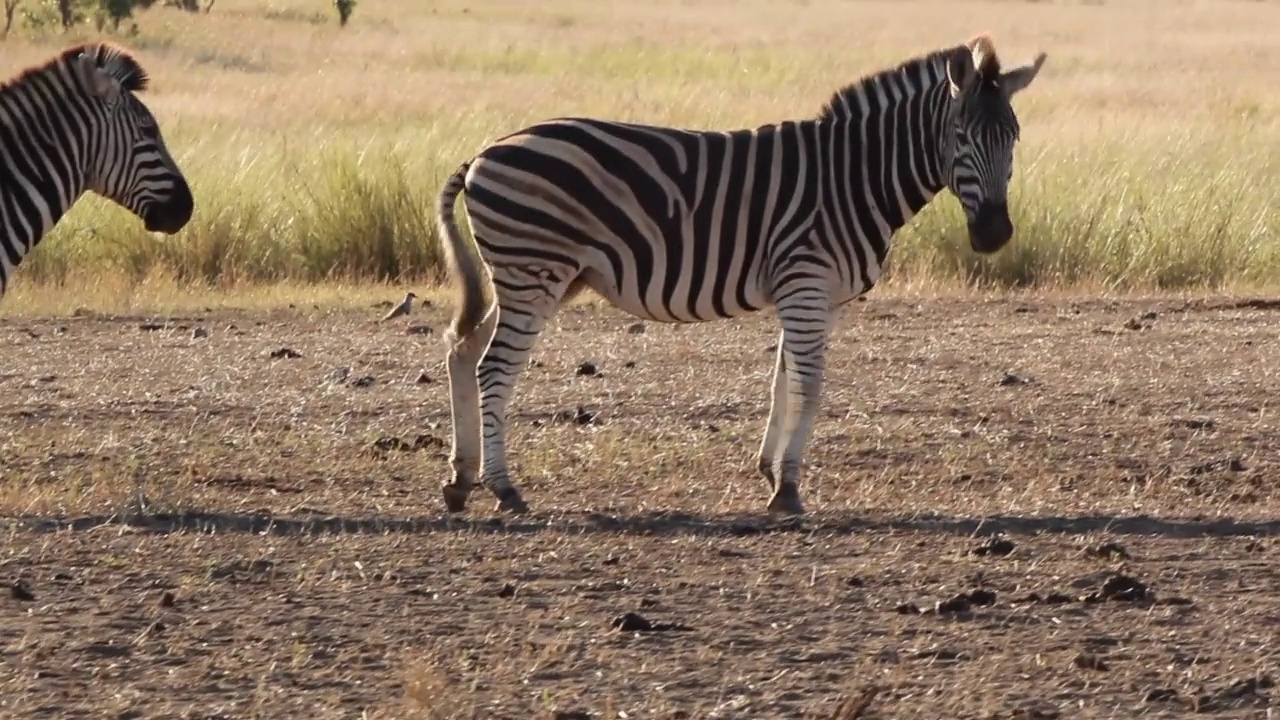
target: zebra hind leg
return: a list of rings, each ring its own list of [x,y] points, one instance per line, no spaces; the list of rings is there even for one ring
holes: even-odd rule
[[[770,396],[770,409],[765,432],[757,456],[757,467],[759,472],[767,481],[771,495],[777,491],[777,477],[774,472],[775,459],[784,446],[781,440],[787,415],[787,381],[783,339],[780,334],[777,345],[776,361],[772,380]]]
[[[498,310],[494,335],[477,369],[483,436],[481,481],[498,499],[497,510],[518,513],[526,512],[528,507],[510,476],[506,453],[507,410],[520,374],[524,369],[538,337],[569,291],[576,275],[546,268],[521,268],[499,267],[494,271],[494,288]]]
[[[497,304],[491,306],[484,319],[471,336],[455,341],[448,351],[447,366],[451,394],[452,446],[450,457],[453,474],[452,480],[442,486],[442,494],[448,512],[458,513],[465,511],[468,495],[480,471],[481,445],[480,401],[477,374],[478,365],[493,336],[498,315]]]
[[[786,514],[804,514],[804,508],[799,495],[799,484],[804,452],[808,444],[819,407],[823,383],[826,347],[833,318],[826,295],[797,293],[779,305],[779,315],[783,328],[780,348],[783,352],[786,372],[787,393],[785,426],[779,440],[782,447],[782,456],[775,459],[774,473],[777,481],[774,493],[767,508],[771,512]]]

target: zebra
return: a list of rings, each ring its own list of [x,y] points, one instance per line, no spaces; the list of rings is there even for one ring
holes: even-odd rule
[[[95,192],[134,212],[149,231],[173,234],[185,227],[193,213],[194,200],[187,182],[166,147],[152,113],[134,95],[147,87],[148,75],[135,58],[123,49],[107,43],[73,45],[42,64],[28,68],[0,85],[0,236],[0,300],[4,295],[14,270],[87,189]]]
[[[447,511],[461,513],[476,479],[497,496],[497,512],[523,513],[529,509],[507,470],[506,426],[509,400],[538,336],[559,306],[587,287],[632,316],[661,322],[690,323],[739,317],[772,306],[781,325],[771,383],[770,411],[756,460],[771,492],[767,510],[779,514],[804,514],[798,487],[803,453],[811,435],[822,389],[826,346],[840,307],[873,287],[884,267],[891,236],[945,187],[958,197],[966,217],[972,251],[993,254],[1013,236],[1006,198],[1019,126],[1009,100],[1033,81],[1047,56],[1040,52],[1030,64],[1003,72],[993,41],[983,33],[960,45],[929,52],[845,86],[832,95],[817,117],[725,132],[698,131],[575,117],[548,120],[500,138],[456,169],[438,196],[437,214],[444,255],[461,299],[445,334],[452,418],[451,479],[441,484]],[[455,202],[464,189],[476,253],[464,239],[455,219]]]

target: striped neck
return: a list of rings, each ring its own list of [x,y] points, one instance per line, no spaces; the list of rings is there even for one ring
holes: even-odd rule
[[[6,171],[0,189],[0,296],[8,284],[9,275],[86,190],[84,165],[89,149],[82,126],[91,119],[83,113],[71,113],[78,123],[51,122],[50,118],[68,117],[68,111],[63,105],[67,93],[82,92],[72,70],[58,59],[40,68],[32,69],[0,87],[0,164]]]

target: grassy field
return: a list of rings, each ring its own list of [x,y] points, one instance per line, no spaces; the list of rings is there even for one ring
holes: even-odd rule
[[[194,186],[199,207],[190,228],[175,238],[152,237],[124,212],[92,197],[81,204],[21,270],[17,288],[0,312],[36,312],[63,299],[58,286],[117,307],[173,294],[154,288],[222,289],[267,283],[430,281],[439,277],[431,208],[443,177],[491,139],[544,117],[584,114],[693,127],[731,128],[812,115],[834,89],[877,67],[990,30],[1010,64],[1047,51],[1046,71],[1016,105],[1024,128],[1014,186],[1015,244],[992,260],[981,260],[968,253],[957,202],[944,194],[901,234],[891,259],[891,283],[932,288],[981,282],[1002,286],[1201,290],[1273,288],[1280,272],[1280,99],[1271,82],[1280,68],[1280,6],[1270,2],[1178,2],[1176,13],[1155,2],[800,2],[659,0],[625,4],[575,0],[546,3],[382,0],[358,5],[351,25],[340,29],[328,4],[298,0],[220,0],[206,16],[159,8],[137,14],[138,33],[121,39],[139,52],[155,78],[148,97]],[[38,61],[72,40],[59,34],[35,37],[20,28],[1,45],[4,73]]]

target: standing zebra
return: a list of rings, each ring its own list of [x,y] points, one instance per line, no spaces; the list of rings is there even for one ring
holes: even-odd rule
[[[966,44],[929,53],[863,79],[836,92],[817,118],[728,132],[695,131],[577,118],[546,121],[498,140],[456,171],[438,197],[438,219],[452,273],[460,285],[461,301],[447,335],[453,430],[452,479],[442,487],[447,509],[460,513],[476,477],[498,497],[498,509],[522,513],[528,507],[510,478],[506,458],[506,414],[512,391],[536,339],[558,307],[586,286],[635,316],[663,322],[699,322],[740,316],[773,305],[782,326],[772,384],[770,415],[758,455],[758,469],[771,486],[770,512],[804,513],[798,490],[802,454],[811,434],[822,388],[825,348],[840,306],[870,289],[881,274],[892,235],[946,186],[958,197],[967,217],[971,248],[978,253],[995,253],[1014,233],[1006,202],[1019,126],[1009,100],[1032,82],[1046,57],[1042,52],[1031,65],[1002,73],[992,40],[980,35]],[[473,256],[454,219],[456,197],[464,190],[481,263]],[[486,308],[485,288],[491,289],[495,302]]]
[[[167,150],[153,115],[133,94],[145,89],[149,77],[136,60],[123,50],[105,43],[73,46],[43,64],[29,68],[0,86],[0,241],[0,299],[4,294],[14,269],[85,191],[91,190],[120,204],[142,219],[147,230],[174,234],[185,226],[193,213],[193,200],[188,184]]]

